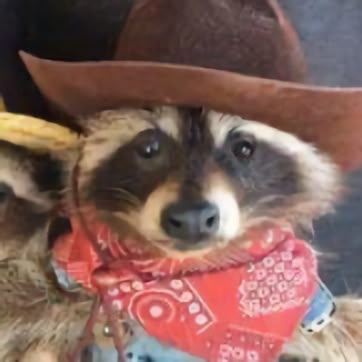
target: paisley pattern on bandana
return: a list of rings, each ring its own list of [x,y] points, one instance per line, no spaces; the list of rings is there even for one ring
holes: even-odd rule
[[[81,229],[74,222],[74,233],[59,240],[54,250],[54,259],[73,278],[85,287],[101,294],[103,303],[111,306],[116,313],[126,313],[130,319],[137,321],[147,333],[163,343],[210,362],[270,362],[275,360],[280,352],[284,343],[288,341],[306,313],[317,288],[318,282],[316,257],[306,242],[296,239],[291,231],[277,227],[261,230],[249,230],[248,237],[250,248],[239,247],[233,246],[234,260],[245,260],[231,265],[218,265],[207,272],[182,273],[192,265],[197,267],[197,260],[150,259],[148,255],[143,255],[137,243],[131,240],[121,243],[105,225],[95,224],[97,242],[104,248],[108,248],[115,257],[125,261],[124,266],[108,272],[114,281],[113,286],[98,290],[93,275],[102,263]]]

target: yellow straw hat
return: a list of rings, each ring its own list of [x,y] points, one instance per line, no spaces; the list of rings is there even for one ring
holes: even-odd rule
[[[50,152],[63,150],[75,147],[78,143],[79,138],[78,134],[62,126],[40,119],[28,116],[9,113],[7,112],[0,112],[0,140],[9,142],[35,151]]]

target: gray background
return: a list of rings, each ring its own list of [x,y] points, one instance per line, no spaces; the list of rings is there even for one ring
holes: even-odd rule
[[[333,86],[362,86],[362,0],[280,0],[280,2],[292,20],[300,37],[305,50],[311,76],[310,81],[314,83]],[[334,293],[339,294],[362,291],[362,169],[350,176],[349,183],[351,193],[347,201],[338,210],[337,215],[321,220],[316,226],[316,244],[323,250],[333,253],[333,257],[329,258],[322,263],[322,273],[325,280]]]

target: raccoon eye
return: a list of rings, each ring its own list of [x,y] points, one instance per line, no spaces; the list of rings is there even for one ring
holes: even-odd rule
[[[149,131],[145,131],[145,133],[141,135],[137,148],[137,154],[142,158],[147,159],[151,159],[156,156],[160,153],[160,141],[158,136],[155,132]]]
[[[155,156],[159,153],[160,147],[160,145],[158,141],[157,140],[153,140],[153,141],[147,144],[142,145],[138,150],[139,155],[144,158],[149,159]]]
[[[241,160],[249,159],[254,154],[255,148],[255,142],[253,142],[253,140],[244,139],[240,139],[242,140],[235,141],[233,145],[232,146],[232,151],[235,157]]]
[[[13,191],[11,187],[4,183],[1,183],[0,181],[0,206],[6,204],[13,195]]]

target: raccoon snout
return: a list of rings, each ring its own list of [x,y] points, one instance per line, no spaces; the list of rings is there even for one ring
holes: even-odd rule
[[[174,239],[193,244],[206,240],[214,236],[218,231],[220,223],[220,210],[216,205],[206,201],[194,202],[182,202],[174,203],[166,207],[162,214],[161,221],[162,227],[167,234]]]

